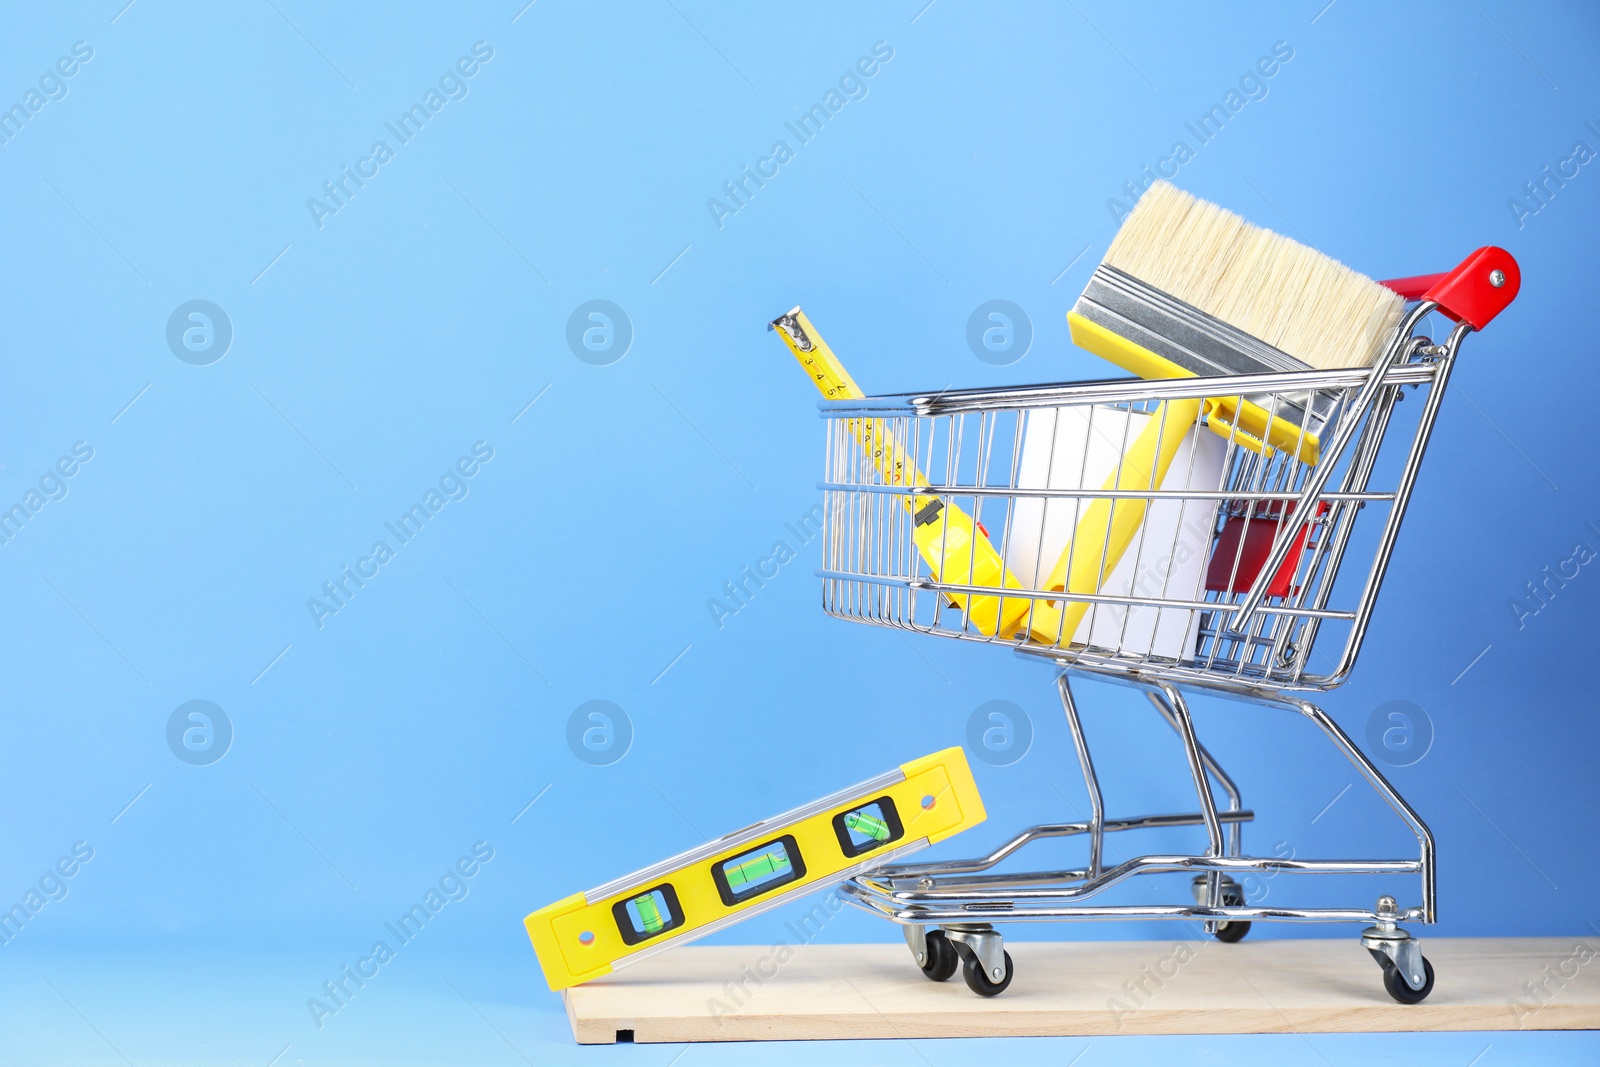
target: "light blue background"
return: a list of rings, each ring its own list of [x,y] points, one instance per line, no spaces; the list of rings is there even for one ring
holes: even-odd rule
[[[1033,749],[1007,768],[976,764],[991,822],[943,852],[983,850],[1023,823],[1075,816],[1085,802],[1045,668],[992,651],[842,624],[819,611],[816,541],[800,549],[783,527],[816,502],[822,440],[812,391],[764,323],[801,302],[869,391],[1105,377],[1107,366],[1070,345],[1063,317],[1116,228],[1107,204],[1280,40],[1295,54],[1176,179],[1183,186],[1381,277],[1445,270],[1478,244],[1503,244],[1521,260],[1525,291],[1509,312],[1466,346],[1358,671],[1327,706],[1358,740],[1380,703],[1411,700],[1432,718],[1432,751],[1392,776],[1439,836],[1441,935],[1599,936],[1593,665],[1600,581],[1586,568],[1520,629],[1509,602],[1582,541],[1600,548],[1590,335],[1600,176],[1591,163],[1520,227],[1507,202],[1581,140],[1600,150],[1600,20],[1589,4],[1360,2],[1190,6],[938,3],[719,5],[705,0],[367,5],[107,3],[12,5],[0,37],[0,103],[10,104],[80,39],[95,55],[0,151],[3,388],[0,394],[0,504],[9,508],[78,440],[95,455],[1,552],[0,898],[9,905],[78,840],[95,856],[0,954],[0,1063],[614,1062],[667,1064],[680,1048],[576,1049],[519,925],[528,910],[930,750],[962,742],[974,708],[1004,698],[1031,715]],[[1278,713],[1200,700],[1200,728],[1260,813],[1246,843],[1329,856],[1408,848],[1407,835],[1319,739]],[[1003,1053],[1019,1063],[1144,1061],[1553,1062],[1600,1056],[1588,1036],[1473,1035],[1015,1041]],[[1179,749],[1132,692],[1086,684],[1082,702],[1115,813],[1192,806]],[[478,840],[495,856],[428,928],[319,1031],[305,1003]],[[316,626],[306,605],[479,440],[494,459],[336,615]],[[894,55],[828,126],[719,229],[705,205],[880,40]],[[479,40],[494,58],[321,229],[305,206]],[[963,338],[971,310],[994,298],[1026,308],[1036,336],[1026,358],[1001,369],[976,359]],[[168,315],[193,298],[224,307],[235,334],[227,356],[207,367],[179,361],[164,340]],[[167,717],[194,698],[221,705],[236,734],[220,763],[186,766],[166,746]],[[593,698],[623,707],[636,735],[621,761],[595,768],[567,748],[567,716]],[[626,309],[632,350],[609,367],[579,361],[564,341],[569,314],[594,298]],[[964,1063],[1001,1054],[990,1044],[920,1042],[821,1049],[847,1063]],[[720,629],[706,603],[781,538],[801,554]],[[1272,900],[1369,902],[1384,885],[1274,882]],[[1081,925],[1022,937],[1193,937],[1177,928]],[[896,931],[852,911],[827,926],[827,941],[892,940]],[[777,911],[720,937],[769,945],[793,912]],[[742,1061],[748,1050],[705,1046],[681,1053],[684,1066]],[[773,1062],[801,1062],[819,1050],[773,1046]]]

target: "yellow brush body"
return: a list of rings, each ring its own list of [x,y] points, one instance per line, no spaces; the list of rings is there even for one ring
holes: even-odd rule
[[[1321,451],[1318,435],[1287,419],[1273,416],[1269,411],[1245,398],[1228,396],[1206,398],[1201,408],[1209,416],[1206,426],[1224,438],[1232,438],[1245,447],[1262,454],[1268,452],[1263,441],[1275,448],[1294,455],[1304,463],[1315,464]],[[1147,380],[1196,377],[1196,373],[1153,352],[1074,311],[1067,314],[1070,333],[1075,344]]]

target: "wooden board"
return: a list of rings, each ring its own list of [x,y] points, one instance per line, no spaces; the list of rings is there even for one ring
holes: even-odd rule
[[[1600,938],[1423,939],[1424,952],[1436,969],[1436,989],[1422,1005],[1398,1005],[1383,990],[1380,967],[1353,938],[1321,940],[1197,941],[1006,943],[1016,965],[1009,990],[991,1000],[972,994],[958,974],[942,985],[923,978],[904,944],[711,947],[680,947],[563,994],[575,1038],[580,1043],[662,1042],[1148,1034],[1600,1029]]]

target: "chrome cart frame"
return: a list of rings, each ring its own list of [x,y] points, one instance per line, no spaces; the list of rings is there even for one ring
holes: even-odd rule
[[[1031,825],[980,859],[885,866],[850,880],[841,890],[850,903],[901,924],[916,961],[930,978],[943,981],[961,964],[973,991],[992,996],[1007,986],[1014,970],[995,923],[1099,919],[1191,920],[1222,941],[1236,941],[1257,921],[1366,923],[1361,939],[1383,970],[1384,986],[1397,1001],[1415,1004],[1430,993],[1434,976],[1417,940],[1398,924],[1436,921],[1435,844],[1426,824],[1328,713],[1300,695],[1328,691],[1345,681],[1357,657],[1461,343],[1473,327],[1462,321],[1439,344],[1423,332],[1434,302],[1412,304],[1382,357],[1371,367],[1198,379],[1102,382],[886,396],[822,403],[827,434],[823,579],[825,611],[848,620],[1009,647],[1052,664],[1090,803],[1087,820]],[[1306,860],[1245,852],[1241,826],[1253,819],[1232,779],[1198,739],[1184,691],[1212,693],[1297,712],[1348,760],[1416,836],[1416,854],[1399,858]],[[1139,687],[1182,742],[1198,811],[1109,818],[1069,679],[1078,673]],[[1122,557],[1133,559],[1133,585],[1083,593],[1044,584],[1049,507],[1080,521],[1095,499],[1137,503],[1152,517],[1158,504],[1196,510],[1172,540],[1148,518]],[[1381,896],[1372,908],[1263,907],[1247,904],[1239,879],[1249,873],[1418,875],[1412,893]],[[1005,562],[1006,586],[943,582],[915,537],[930,499],[967,513]],[[1200,422],[1189,457],[1187,467],[1129,489],[1121,471],[1138,421],[1184,400],[1202,402]],[[1061,463],[1056,438],[1071,408],[1086,434],[1119,437],[1114,477],[1039,469],[1040,455]],[[1205,827],[1206,847],[1199,853],[1146,855],[1108,866],[1104,835],[1143,828]],[[1096,905],[1090,898],[1137,875],[1192,871],[1192,903]],[[1071,836],[1087,838],[1087,863],[1077,869],[988,873],[1032,841]],[[1199,531],[1207,579],[1174,578],[1185,531]],[[1180,648],[1160,648],[1137,631],[1153,617],[1188,621]],[[983,594],[1027,609],[1015,627],[981,622],[973,606]],[[1082,624],[1041,633],[1038,616],[1084,603]],[[1408,434],[1396,409],[1406,391],[1422,399]],[[873,461],[863,441],[897,452],[911,463]],[[1214,463],[1220,449],[1220,475],[1192,476],[1202,452]],[[1100,575],[1119,564],[1101,544]],[[1247,409],[1266,416],[1246,426]],[[1049,433],[1047,449],[1028,437]],[[1317,650],[1336,642],[1331,659]]]

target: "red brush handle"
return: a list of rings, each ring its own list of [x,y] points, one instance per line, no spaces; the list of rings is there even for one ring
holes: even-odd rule
[[[1441,312],[1456,321],[1464,321],[1478,331],[1510,304],[1520,291],[1520,268],[1509,252],[1494,246],[1485,246],[1472,253],[1451,272],[1389,280],[1380,282],[1407,300],[1427,300],[1437,303]]]

